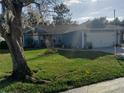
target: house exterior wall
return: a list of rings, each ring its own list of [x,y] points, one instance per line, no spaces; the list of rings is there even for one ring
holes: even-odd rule
[[[124,44],[124,31],[120,32],[120,43],[123,44]]]
[[[100,32],[96,31],[94,32],[88,32],[86,33],[87,37],[87,41],[85,42],[90,43],[91,43],[93,49],[94,48],[107,47],[111,47],[115,45],[116,43],[116,32],[112,31],[106,32],[108,31],[98,31]]]
[[[25,35],[24,33],[23,42],[23,46],[27,48],[32,46],[32,44],[33,40],[31,35]]]
[[[75,32],[77,31],[73,32],[72,32],[61,35],[56,36],[57,38],[57,42],[60,43],[60,41],[62,45],[66,48],[82,48],[82,39],[83,41],[82,36],[82,32],[79,31]]]
[[[43,36],[37,36],[39,35],[34,36],[25,34],[23,38],[24,40],[23,39],[23,44],[25,48],[40,48],[41,46],[41,48],[45,46],[43,40]]]
[[[33,42],[33,47],[40,47],[40,40],[38,35],[34,35],[33,37],[33,41],[32,44]]]
[[[113,47],[116,43],[116,37],[117,39],[116,32],[114,31],[75,31],[67,33],[63,34],[53,35],[52,34],[54,45],[58,47],[69,48],[93,48],[108,47]],[[42,35],[38,36],[26,35],[24,35],[24,47],[40,47],[44,46],[44,39]]]
[[[96,48],[109,47],[113,47],[116,43],[116,32],[112,31],[91,31],[93,32],[89,31],[85,32],[87,31],[76,31],[78,32],[74,31],[76,32],[72,32],[61,35],[56,36],[57,44],[61,42],[64,46],[66,48]]]

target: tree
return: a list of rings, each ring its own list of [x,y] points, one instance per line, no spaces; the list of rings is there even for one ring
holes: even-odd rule
[[[47,2],[45,3],[46,5],[53,4],[53,2],[56,2],[56,0],[45,0],[47,1],[41,0],[37,0],[37,2],[36,2],[33,0],[1,0],[0,2],[2,5],[2,15],[0,21],[0,32],[2,36],[3,37],[4,37],[6,41],[10,51],[12,59],[13,67],[12,78],[17,80],[21,80],[30,79],[28,78],[32,77],[32,73],[26,62],[26,60],[23,53],[24,49],[23,51],[23,45],[22,40],[23,36],[22,29],[22,20],[21,16],[22,12],[22,8],[32,3],[34,3],[39,7],[44,5],[43,1],[44,2]]]
[[[122,20],[120,24],[122,26],[124,26],[124,20]]]
[[[70,10],[65,4],[61,3],[62,4],[56,5],[54,8],[54,12],[57,14],[53,16],[53,20],[54,24],[70,24],[71,22],[71,17]]]
[[[119,18],[117,17],[112,21],[111,20],[110,24],[115,25],[121,25],[121,22]]]
[[[43,16],[36,7],[34,7],[36,8],[32,7],[32,5],[30,5],[25,8],[27,9],[25,14],[24,12],[22,16],[23,20],[22,21],[24,25],[23,27],[28,27],[26,26],[34,28],[41,23],[45,22],[43,20]]]
[[[92,20],[87,20],[89,21],[85,22],[86,26],[94,28],[99,28],[107,26],[105,25],[109,23],[108,22],[106,18],[107,17],[99,17],[101,18],[96,18]]]

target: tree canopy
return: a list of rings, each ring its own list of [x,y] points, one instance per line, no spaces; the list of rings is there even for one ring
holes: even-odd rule
[[[61,4],[55,6],[54,8],[54,12],[57,13],[53,16],[53,20],[54,24],[70,24],[71,22],[71,15],[70,10],[65,4],[61,3]]]
[[[92,20],[87,20],[89,21],[85,22],[86,26],[94,28],[98,28],[105,27],[107,25],[113,25],[124,26],[124,20],[120,20],[118,17],[111,21],[107,20],[107,18],[105,17],[101,17],[99,18],[95,18]]]
[[[107,21],[106,17],[99,17],[101,18],[96,18],[92,20],[88,20],[87,22],[84,23],[89,27],[96,28],[106,27],[104,26],[108,23],[108,19]]]

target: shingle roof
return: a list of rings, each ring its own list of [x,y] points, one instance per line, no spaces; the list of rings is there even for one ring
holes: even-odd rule
[[[123,30],[124,32],[124,27],[120,26],[111,25],[107,25],[104,27],[98,28],[94,27],[96,28],[91,27],[87,27],[86,25],[81,24],[79,25],[61,25],[51,26],[53,25],[45,27],[41,26],[42,27],[48,32],[46,33],[53,34],[62,34],[76,31],[115,31],[119,30],[119,31]]]
[[[83,24],[77,25],[71,24],[73,25],[58,25],[54,26],[56,25],[52,25],[46,26],[40,25],[35,28],[35,32],[36,31],[41,34],[63,34],[76,31],[118,31],[119,29],[119,31],[123,30],[124,32],[124,27],[120,26],[111,25],[107,25],[104,27],[99,28],[95,27],[96,28],[91,27],[87,27],[87,26]]]

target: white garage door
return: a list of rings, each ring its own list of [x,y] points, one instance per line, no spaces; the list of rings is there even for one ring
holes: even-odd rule
[[[116,40],[116,33],[114,32],[101,32],[95,31],[97,32],[88,32],[87,35],[87,42],[91,42],[93,47],[93,48],[106,47],[111,47],[115,44]]]

